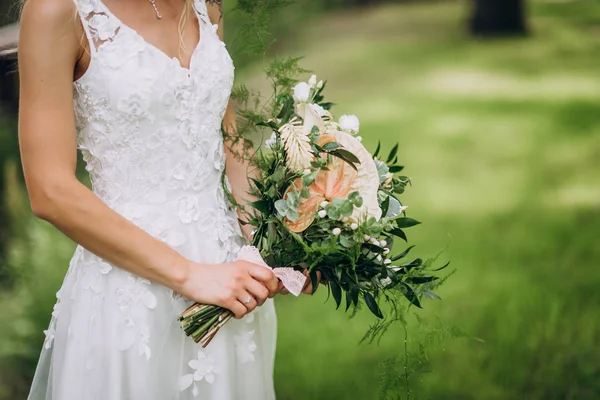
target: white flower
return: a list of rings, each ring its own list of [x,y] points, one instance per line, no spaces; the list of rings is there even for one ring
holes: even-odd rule
[[[179,199],[177,206],[177,214],[182,223],[189,224],[193,221],[198,221],[200,214],[200,209],[197,196],[186,196]]]
[[[181,391],[185,390],[194,384],[193,393],[195,397],[198,393],[198,389],[195,383],[204,379],[207,383],[213,383],[215,378],[215,373],[219,372],[215,365],[214,360],[212,356],[208,356],[201,348],[198,353],[198,358],[189,361],[188,365],[194,370],[194,374],[188,374],[181,377],[179,381],[179,387]]]
[[[88,21],[88,25],[91,31],[93,36],[94,36],[101,41],[105,41],[109,39],[115,35],[115,31],[120,27],[116,23],[105,14],[97,13],[92,16]]]
[[[380,280],[380,284],[384,287],[386,287],[393,283],[392,282],[391,278],[387,277],[385,278]]]
[[[265,141],[264,145],[265,147],[270,149],[274,147],[276,145],[277,137],[276,133],[277,132],[273,131],[269,139]]]
[[[362,137],[360,136],[356,136],[356,141],[357,139],[360,143],[362,141]]]
[[[321,89],[323,86],[323,82],[321,79],[317,84],[317,89]]]
[[[339,120],[339,122],[341,129],[349,133],[354,134],[358,133],[359,131],[359,119],[354,115],[342,115]]]
[[[325,218],[327,214],[328,213],[324,210],[321,210],[318,212],[318,216],[321,218]]]
[[[391,264],[391,259],[387,258],[384,260],[384,264]]]
[[[331,114],[321,106],[317,104],[313,103],[312,103],[308,105],[310,106],[310,108],[317,113],[320,117],[325,117],[323,116],[330,117],[331,117]]]
[[[333,235],[337,236],[338,235],[341,233],[341,229],[337,227],[332,230]]]
[[[352,230],[356,230],[358,228],[358,224],[356,223],[352,223],[350,226],[350,227]]]
[[[320,207],[322,208],[325,208],[329,203],[328,201],[323,201],[320,203]]]
[[[253,339],[255,333],[255,329],[251,331],[238,335],[234,335],[234,345],[237,351],[237,355],[242,363],[250,362],[255,360],[254,352],[257,348],[257,344]]]
[[[345,215],[342,219],[342,222],[347,222],[348,221],[348,217],[346,216]]]
[[[306,82],[299,82],[293,89],[293,97],[295,101],[300,103],[304,103],[308,102],[311,88]]]
[[[317,80],[316,75],[312,75],[309,79],[308,81],[308,85],[312,88],[317,84]]]
[[[384,240],[382,240],[379,242],[380,246],[384,247],[387,246],[387,242]]]
[[[304,176],[309,175],[311,172],[311,170],[307,168],[307,169],[304,170],[303,173]]]
[[[370,243],[372,243],[374,245],[379,246],[379,241],[375,238],[371,238]]]
[[[387,248],[384,248],[383,254],[385,255],[389,254],[390,250],[390,249],[386,247]]]
[[[365,241],[369,241],[371,238],[368,234],[364,234],[364,239]]]
[[[292,172],[299,172],[305,169],[310,168],[310,164],[313,158],[311,150],[310,140],[308,136],[304,131],[302,126],[298,126],[291,123],[283,125],[280,129],[281,136],[286,152],[286,165]]]

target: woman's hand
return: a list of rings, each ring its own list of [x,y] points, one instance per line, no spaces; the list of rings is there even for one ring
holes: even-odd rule
[[[228,309],[233,312],[236,318],[241,318],[265,302],[267,298],[271,298],[278,293],[279,286],[277,278],[269,268],[243,260],[217,264],[205,264],[191,263],[187,279],[178,292],[190,299],[203,304],[214,304]]]
[[[307,270],[304,270],[303,273],[307,278],[305,285],[301,293],[305,294],[312,295],[313,286],[309,274]],[[289,294],[289,291],[285,288],[281,282],[279,282],[279,293],[282,294]],[[317,271],[317,284],[321,283],[321,276],[322,276],[320,271]]]

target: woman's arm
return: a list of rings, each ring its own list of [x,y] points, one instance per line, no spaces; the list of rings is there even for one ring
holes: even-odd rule
[[[214,265],[194,263],[150,235],[111,209],[76,179],[76,140],[73,104],[73,84],[74,72],[81,49],[82,26],[77,22],[75,9],[72,0],[29,0],[23,10],[20,39],[19,66],[21,87],[19,125],[19,137],[23,166],[32,209],[37,216],[48,221],[76,242],[108,262],[138,275],[167,286],[189,298],[203,303],[220,305],[230,309],[239,317],[248,311],[243,302],[250,292],[261,302],[277,288],[276,279],[271,271],[251,263],[239,262]]]
[[[237,203],[243,205],[258,199],[250,193],[250,189],[249,178],[259,178],[259,171],[254,169],[249,168],[249,162],[243,157],[238,156],[244,154],[242,141],[234,143],[230,140],[225,142],[226,164],[226,174],[231,186],[232,193]],[[218,24],[217,32],[221,40],[223,40],[223,26],[222,5],[221,0],[207,0],[209,17],[212,23]],[[233,136],[236,130],[236,117],[230,100],[225,113],[223,121],[223,126],[226,132]],[[247,224],[240,226],[247,238],[251,238],[252,225]],[[305,287],[302,292],[306,294],[312,294],[312,284],[309,278]],[[239,218],[243,221],[248,221],[248,215],[237,210]],[[283,294],[287,294],[290,292],[280,284],[278,292]],[[245,210],[249,213],[254,213],[256,209],[251,208]]]

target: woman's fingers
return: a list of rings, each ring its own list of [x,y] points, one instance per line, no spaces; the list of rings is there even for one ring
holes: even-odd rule
[[[266,268],[258,264],[248,263],[248,267],[247,270],[251,277],[263,283],[263,284],[268,290],[269,294],[275,294],[278,286],[278,279],[270,268]]]
[[[307,280],[305,284],[304,288],[301,293],[308,294],[312,294],[313,290],[313,287],[308,270],[304,270],[304,275],[307,276]],[[321,273],[320,271],[316,271],[317,279],[317,284],[320,282],[321,278]]]
[[[224,306],[231,311],[236,319],[240,319],[246,315],[249,311],[249,309],[242,303],[247,299],[241,300],[237,299],[233,299]]]
[[[247,282],[246,287],[247,292],[251,294],[256,301],[257,305],[261,306],[270,295],[270,291],[260,282],[252,279]]]

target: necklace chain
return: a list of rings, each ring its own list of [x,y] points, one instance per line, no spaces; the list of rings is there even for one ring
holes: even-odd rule
[[[159,11],[157,7],[155,1],[157,0],[149,0],[155,12],[158,19],[162,19],[162,16]]]

